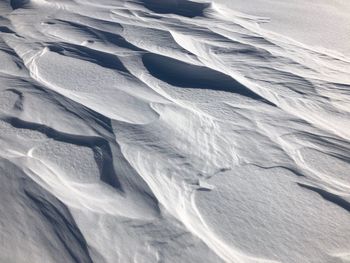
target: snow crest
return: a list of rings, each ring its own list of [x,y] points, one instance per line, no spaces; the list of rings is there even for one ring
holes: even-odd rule
[[[302,44],[287,37],[262,29],[259,24],[269,19],[240,13],[218,4],[184,0],[101,0],[11,0],[0,4],[0,192],[1,262],[59,262],[281,262],[346,262],[350,254],[350,58],[335,52]]]

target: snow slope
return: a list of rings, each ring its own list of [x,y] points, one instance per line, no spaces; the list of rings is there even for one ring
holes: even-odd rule
[[[214,0],[215,2],[223,4],[237,11],[268,18],[268,22],[260,25],[264,28],[292,38],[305,44],[320,48],[325,48],[333,51],[342,53],[350,56],[350,5],[348,1],[342,0],[311,0],[306,2],[303,0],[291,0],[287,1],[273,0],[251,0],[247,1],[237,0]]]
[[[350,262],[350,57],[340,51],[305,44],[260,26],[267,18],[239,12],[220,3],[194,2],[187,0],[13,0],[0,2],[0,262],[185,262]]]

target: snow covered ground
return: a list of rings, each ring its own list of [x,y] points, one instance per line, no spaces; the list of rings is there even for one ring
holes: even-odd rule
[[[306,2],[305,0],[290,0],[286,1],[274,0],[215,0],[216,2],[227,5],[229,7],[238,11],[254,15],[268,18],[268,23],[260,24],[264,28],[270,30],[312,46],[320,48],[324,48],[342,53],[350,56],[350,5],[349,1],[343,0],[310,0]]]
[[[159,262],[296,262],[350,262],[350,60],[348,4],[344,1],[288,1],[289,4],[270,0],[218,0],[214,3],[183,0],[1,0],[0,5],[0,262],[95,262],[99,263],[132,262],[138,263]],[[325,20],[338,24],[336,30]]]

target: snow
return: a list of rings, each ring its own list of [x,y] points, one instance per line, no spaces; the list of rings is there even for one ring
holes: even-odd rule
[[[321,0],[306,3],[296,0],[285,3],[269,0],[219,0],[212,2],[181,0],[63,0],[11,0],[0,3],[0,262],[71,262],[288,262],[348,262],[350,253],[350,95],[350,61],[346,31],[349,27],[346,11],[350,6],[342,1],[328,2]],[[338,24],[336,31],[322,25],[327,21]]]

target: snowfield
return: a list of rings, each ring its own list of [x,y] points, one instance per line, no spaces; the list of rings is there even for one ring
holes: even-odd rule
[[[249,0],[207,2],[176,0],[1,0],[0,5],[0,262],[13,263],[82,262],[111,263],[196,262],[269,263],[276,262],[299,263],[310,262],[339,263],[350,262],[350,54],[343,35],[338,42],[333,31],[331,41],[312,45],[312,41],[319,40],[322,30],[306,39],[297,37],[308,31],[278,20],[280,27],[269,26],[270,18],[247,12],[264,4],[262,0],[254,0],[258,6],[249,6]],[[286,5],[268,13],[268,6],[275,6],[271,0],[261,11],[264,15],[280,16]],[[286,27],[291,29],[285,35],[280,32]],[[324,15],[329,6],[321,5]],[[333,19],[344,20],[344,13]]]

